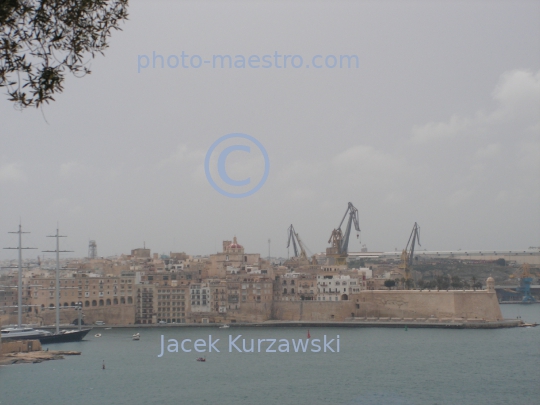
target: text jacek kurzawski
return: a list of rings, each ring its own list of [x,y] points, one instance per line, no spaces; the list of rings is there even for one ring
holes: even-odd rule
[[[334,338],[328,338],[325,334],[322,339],[272,339],[268,338],[260,339],[248,339],[242,338],[242,335],[229,335],[228,340],[220,343],[220,339],[213,339],[210,334],[207,339],[185,339],[181,340],[173,339],[166,339],[164,335],[161,335],[161,341],[160,354],[156,357],[162,357],[165,352],[174,353],[184,352],[187,353],[210,353],[214,352],[218,353],[222,352],[253,353],[288,353],[292,352],[301,353],[306,353],[310,352],[315,353],[333,353],[340,352],[339,334]]]

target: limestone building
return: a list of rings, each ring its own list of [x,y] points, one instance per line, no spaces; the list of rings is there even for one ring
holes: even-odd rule
[[[226,278],[227,274],[227,269],[229,269],[229,274],[235,274],[241,272],[247,272],[248,267],[252,268],[260,268],[261,261],[260,254],[246,254],[243,246],[238,243],[235,235],[232,241],[223,241],[223,251],[210,256],[210,262],[208,266],[208,277],[213,278]]]

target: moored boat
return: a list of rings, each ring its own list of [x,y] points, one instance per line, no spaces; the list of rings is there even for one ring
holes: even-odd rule
[[[62,330],[57,333],[52,334],[43,336],[39,338],[40,342],[43,344],[60,343],[81,341],[88,333],[92,328],[86,328],[88,329],[74,330]]]
[[[6,328],[1,330],[3,341],[18,340],[39,340],[42,344],[72,342],[82,340],[91,329],[71,330],[62,330],[58,333],[54,333],[44,330],[35,329],[26,327],[22,328]]]
[[[49,336],[53,333],[43,330],[37,330],[32,328],[26,327],[9,327],[1,330],[2,339],[3,341],[16,340],[27,340],[38,339],[44,336]]]

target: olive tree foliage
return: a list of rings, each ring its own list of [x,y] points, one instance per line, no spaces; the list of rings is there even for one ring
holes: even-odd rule
[[[113,30],[120,30],[119,24],[127,19],[128,0],[0,0],[0,87],[5,88],[10,99],[20,109],[32,106],[38,107],[44,103],[54,102],[53,94],[62,92],[65,75],[70,72],[78,77],[91,73],[87,65],[90,59],[103,52],[108,46],[108,40]]]

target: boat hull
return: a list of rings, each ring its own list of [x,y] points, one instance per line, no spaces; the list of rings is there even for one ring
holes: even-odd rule
[[[13,337],[9,337],[4,335],[2,335],[2,342],[16,341],[25,340],[40,340],[42,337],[47,336],[40,333],[35,333],[37,334],[30,334],[22,336]]]
[[[60,343],[80,341],[88,334],[91,328],[79,330],[70,331],[66,331],[63,333],[55,334],[44,336],[38,337],[38,338],[42,344]]]

